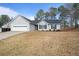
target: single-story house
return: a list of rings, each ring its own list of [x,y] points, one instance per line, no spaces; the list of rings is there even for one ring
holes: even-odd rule
[[[61,29],[61,25],[60,20],[36,20],[32,22],[35,23],[35,29],[40,30],[38,31],[45,30],[43,31],[50,30],[60,30]]]
[[[11,30],[12,31],[30,31],[39,30],[39,31],[43,30],[47,31],[45,30],[60,30],[61,28],[61,23],[60,22],[62,21],[58,20],[35,20],[33,21],[23,16],[19,15],[17,16],[16,16],[13,20],[6,24],[1,27],[3,28],[7,28]]]

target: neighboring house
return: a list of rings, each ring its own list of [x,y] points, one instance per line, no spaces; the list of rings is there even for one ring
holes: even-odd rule
[[[61,29],[61,25],[60,20],[37,20],[39,21],[36,20],[32,21],[24,17],[24,16],[19,15],[17,16],[13,19],[13,20],[6,24],[1,27],[4,28],[8,28],[12,31],[28,31],[41,30],[39,31],[44,30],[46,31],[47,30],[60,30]]]

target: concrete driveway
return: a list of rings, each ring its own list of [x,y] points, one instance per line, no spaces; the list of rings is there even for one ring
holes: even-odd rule
[[[10,31],[8,32],[4,32],[0,33],[0,40],[5,39],[11,36],[13,36],[17,34],[24,33],[22,32],[14,32]]]

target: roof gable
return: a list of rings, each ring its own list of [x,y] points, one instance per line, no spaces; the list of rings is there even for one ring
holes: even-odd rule
[[[12,23],[14,22],[17,23],[26,23],[26,22],[30,23],[31,22],[21,16],[17,16],[19,17],[16,17]]]
[[[37,23],[38,24],[48,24],[48,22],[44,20],[42,20]]]
[[[23,16],[19,15],[16,16],[9,22],[3,25],[4,26],[8,24],[9,26],[16,18],[21,17],[24,19],[26,20],[24,21],[29,21],[27,22],[31,23],[31,20]]]
[[[31,20],[23,16],[19,15],[15,17],[14,20],[19,17],[21,17],[30,22],[31,22]]]

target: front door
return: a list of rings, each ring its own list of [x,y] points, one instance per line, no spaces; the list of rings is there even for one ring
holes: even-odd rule
[[[51,30],[51,25],[49,23],[48,28],[49,26],[49,30]]]
[[[35,30],[38,30],[38,25],[35,25]]]
[[[60,24],[57,24],[56,26],[56,30],[60,30]]]

